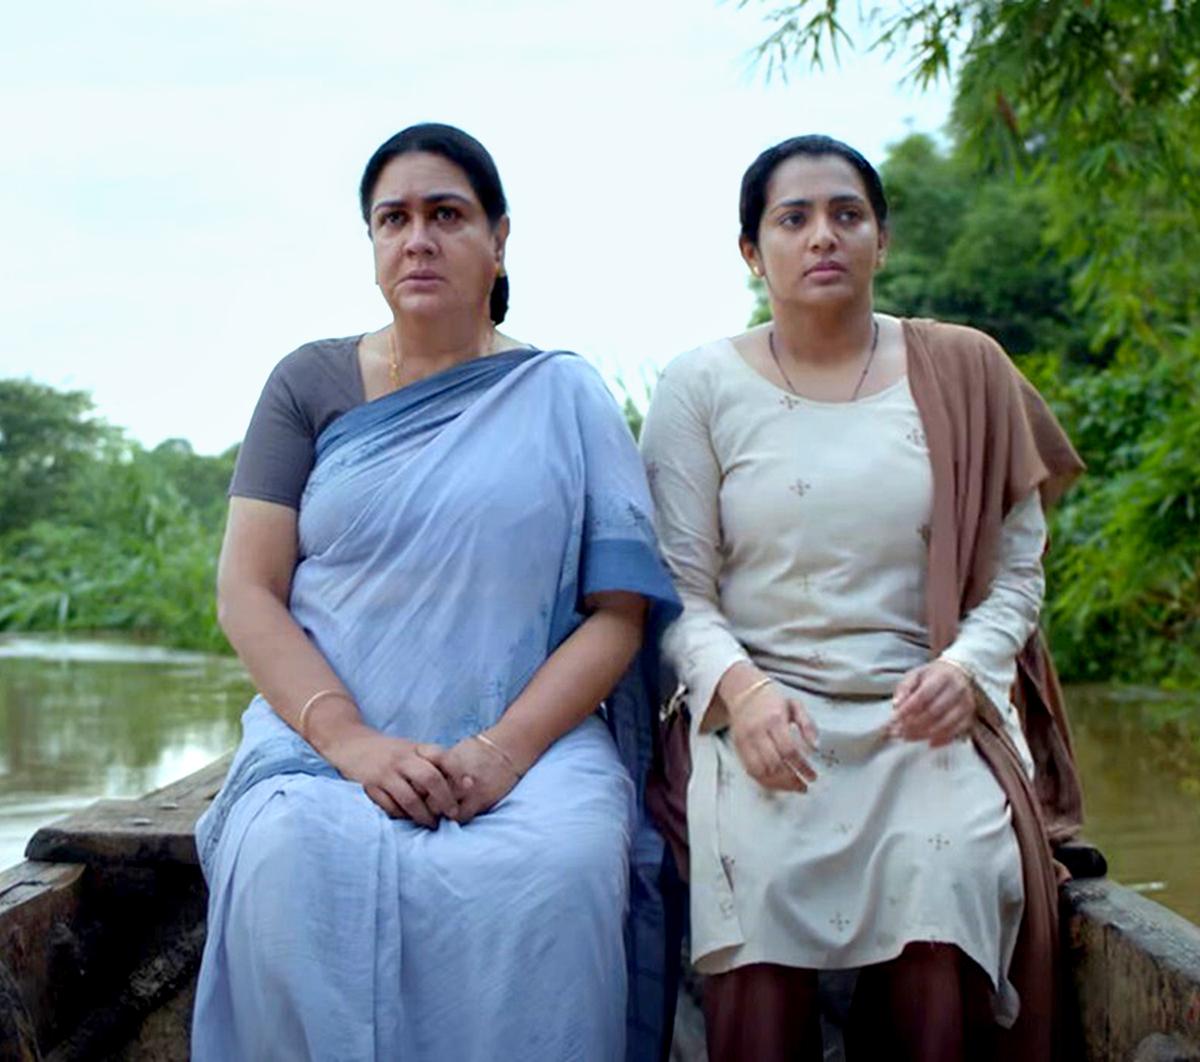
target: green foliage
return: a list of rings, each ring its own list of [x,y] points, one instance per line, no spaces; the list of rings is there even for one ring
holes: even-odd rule
[[[6,493],[22,498],[21,507],[6,508],[0,543],[0,630],[124,630],[154,637],[159,642],[182,647],[221,650],[227,647],[216,623],[214,599],[215,566],[224,514],[224,489],[232,469],[234,450],[214,459],[194,454],[188,444],[174,439],[149,452],[121,438],[120,433],[90,417],[91,402],[79,392],[62,393],[24,381],[0,380],[0,396],[24,396],[24,406],[0,404],[0,431],[21,445],[0,450],[0,459],[55,472],[4,481]]]
[[[1200,258],[1194,250],[1200,215],[1200,0],[929,0],[870,12],[871,46],[909,56],[909,75],[922,85],[952,72],[957,76],[950,152],[942,153],[928,137],[910,137],[892,148],[882,171],[894,206],[892,253],[876,292],[881,309],[969,322],[998,336],[1050,400],[1090,468],[1052,517],[1047,620],[1061,670],[1069,678],[1124,679],[1200,688],[1200,368]],[[771,10],[774,29],[761,48],[770,69],[821,56],[847,37],[839,22],[839,0],[802,0]]]
[[[1055,647],[1072,677],[1146,679],[1183,687],[1200,685],[1200,417],[1200,334],[1193,332],[1187,344],[1145,372],[1118,365],[1102,373],[1077,376],[1051,395],[1083,454],[1092,457],[1092,472],[1060,508],[1052,525],[1056,548],[1049,554],[1048,575],[1053,591],[1048,616]]]
[[[114,439],[112,431],[91,417],[91,399],[83,392],[60,392],[30,380],[0,380],[0,534],[22,524],[59,515],[96,451]]]
[[[1077,352],[1088,349],[1086,332],[1069,314],[1069,270],[1047,245],[1049,209],[1040,187],[1008,176],[983,176],[973,171],[962,153],[944,154],[930,137],[916,134],[891,147],[881,171],[891,204],[889,261],[877,284],[877,304],[883,311],[973,324],[995,336],[1015,355],[1049,348]]]

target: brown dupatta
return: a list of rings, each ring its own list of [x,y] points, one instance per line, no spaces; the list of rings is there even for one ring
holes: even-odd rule
[[[960,618],[987,596],[993,576],[1002,520],[1014,504],[1037,487],[1047,508],[1084,466],[1044,401],[991,338],[971,329],[929,321],[904,320],[910,387],[924,424],[933,472],[933,494],[927,598],[931,650],[935,656],[954,641]],[[1018,677],[1014,693],[1036,767],[1036,787],[1027,779],[1016,751],[995,713],[982,712],[972,739],[1008,797],[1023,865],[1025,911],[1009,975],[1022,999],[1019,1020],[1004,1034],[1005,1054],[1031,1062],[1056,1058],[1058,975],[1058,884],[1063,870],[1053,860],[1049,842],[1067,839],[1078,830],[1082,816],[1081,793],[1057,679],[1042,637],[1036,632],[1018,657]]]

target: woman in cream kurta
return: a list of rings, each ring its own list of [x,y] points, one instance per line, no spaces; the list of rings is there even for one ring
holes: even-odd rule
[[[893,958],[908,940],[957,942],[1002,990],[1022,905],[1020,870],[1006,802],[994,778],[964,737],[941,749],[889,737],[893,691],[903,674],[929,660],[924,588],[932,480],[922,426],[905,379],[854,403],[824,403],[790,395],[760,377],[724,339],[684,355],[671,364],[659,383],[643,446],[656,503],[662,545],[685,604],[685,614],[668,632],[665,644],[696,708],[710,704],[717,681],[732,663],[748,659],[804,701],[820,736],[812,763],[819,775],[807,793],[773,792],[748,777],[727,737],[701,710],[694,710],[689,798],[693,958],[699,970],[712,974],[757,961],[823,969],[861,966]],[[1006,527],[1007,557],[988,600],[971,614],[949,656],[970,666],[983,685],[1008,690],[1015,654],[1036,623],[1044,526],[1035,496],[1016,508]],[[1025,743],[1006,696],[1001,704],[1019,749]],[[1004,1012],[1014,1002],[1001,991]]]
[[[906,676],[931,662],[925,592],[933,478],[923,428],[904,371],[903,338],[890,371],[846,401],[813,400],[745,355],[751,333],[740,341],[720,340],[675,358],[659,381],[644,429],[643,450],[656,505],[660,541],[686,609],[664,640],[691,706],[693,771],[688,792],[693,961],[701,972],[718,975],[761,964],[807,971],[888,964],[915,942],[954,945],[987,977],[996,1021],[1011,1024],[1019,1004],[1006,976],[1023,908],[1021,863],[1004,793],[961,729],[946,743],[908,739],[896,730],[895,693]],[[939,658],[972,677],[973,693],[994,703],[1031,773],[1028,751],[1009,698],[1017,653],[1035,627],[1043,588],[1040,559],[1046,533],[1039,499],[1035,493],[1015,504],[1005,520],[991,592],[961,623],[958,638]],[[726,706],[718,686],[733,668],[749,662],[764,678],[744,688],[751,699],[767,679],[806,712],[818,739],[804,755],[817,774],[804,791],[763,784],[748,772],[727,728],[740,696]],[[736,1047],[717,1029],[724,1046],[715,1058],[750,1057],[764,1049],[740,1038]],[[903,336],[899,321],[878,316],[876,326],[892,339]],[[758,1009],[741,1022],[768,1021]],[[865,362],[871,369],[878,331]]]

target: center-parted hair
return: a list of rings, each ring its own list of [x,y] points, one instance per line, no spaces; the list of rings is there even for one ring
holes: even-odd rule
[[[880,228],[887,228],[888,205],[879,174],[861,153],[843,142],[825,135],[809,134],[788,139],[763,151],[747,169],[742,179],[739,210],[742,237],[756,244],[766,204],[767,186],[772,175],[778,166],[791,157],[801,155],[810,157],[837,156],[849,163],[862,179],[870,205]]]
[[[359,186],[360,210],[369,228],[372,198],[382,170],[395,158],[412,153],[425,153],[440,156],[455,165],[465,174],[489,221],[494,227],[507,212],[507,203],[496,166],[490,154],[479,141],[456,127],[439,123],[422,123],[408,127],[391,137],[378,147],[366,165]],[[498,325],[505,319],[509,298],[508,276],[496,277],[490,296],[490,316],[493,323]]]

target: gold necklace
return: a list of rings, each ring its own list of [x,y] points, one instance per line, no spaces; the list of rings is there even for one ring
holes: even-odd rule
[[[872,315],[873,327],[873,335],[867,358],[849,401],[853,402],[857,399],[875,357],[879,336],[879,319]],[[802,397],[793,384],[783,367],[777,354],[774,339],[774,332],[773,327],[768,333],[768,339],[769,351],[777,369],[792,393],[798,397]]]
[[[402,385],[402,375],[403,359],[397,350],[394,327],[388,327],[389,356],[389,375],[391,387],[394,391],[400,389]]]

